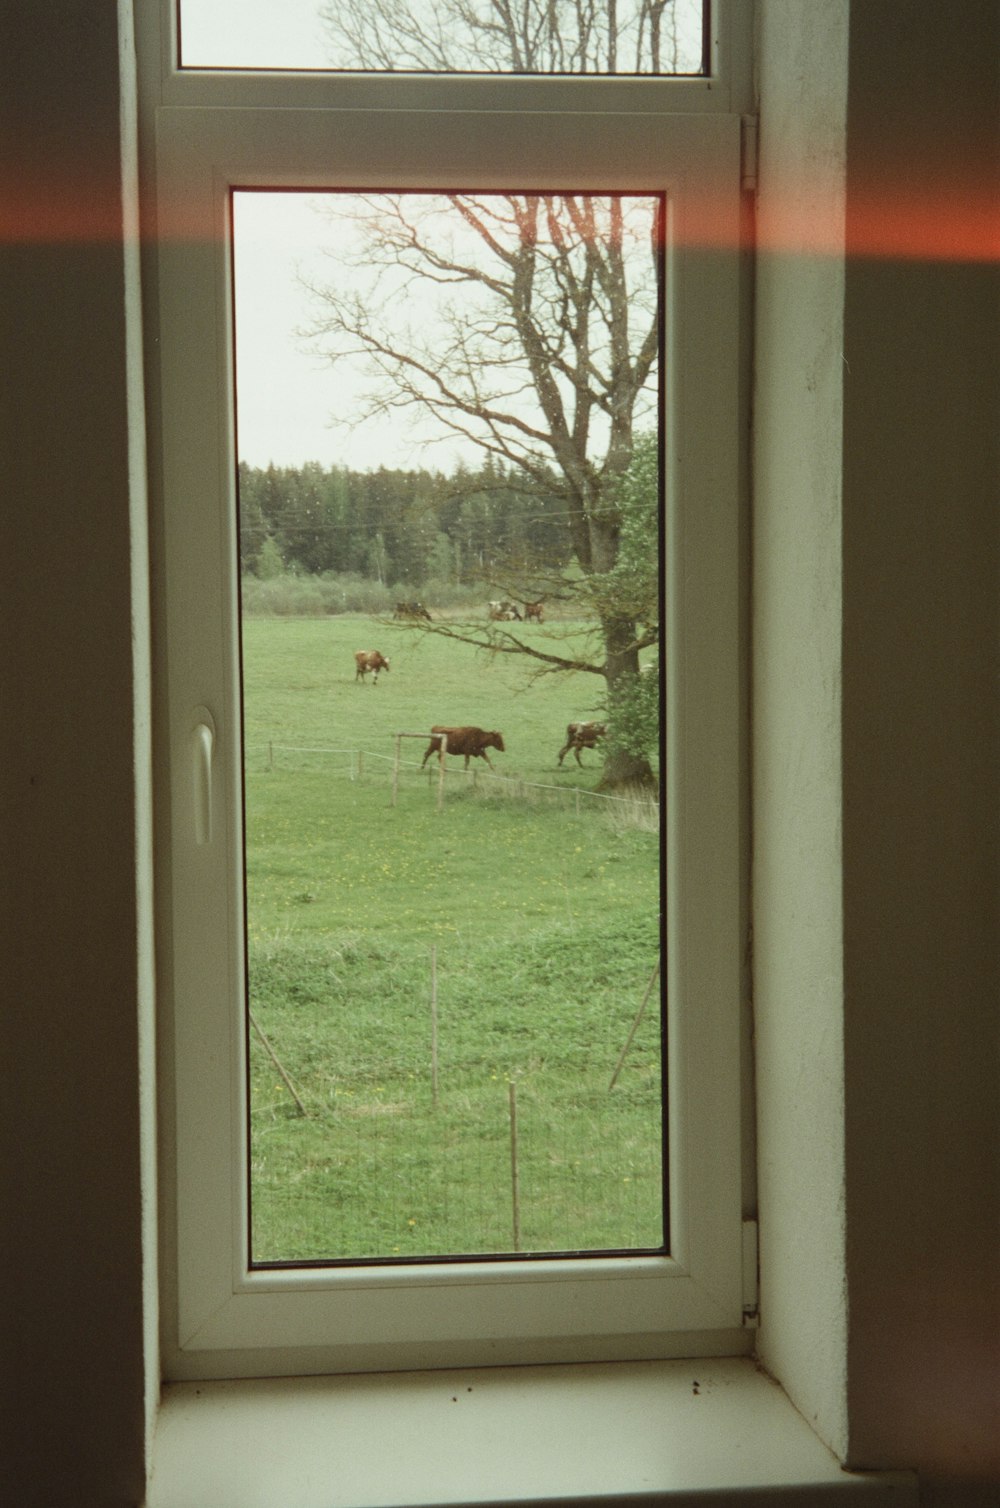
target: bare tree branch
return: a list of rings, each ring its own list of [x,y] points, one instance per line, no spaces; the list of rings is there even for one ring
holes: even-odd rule
[[[614,74],[623,66],[637,73],[694,72],[701,66],[702,0],[436,0],[432,7],[417,0],[329,0],[319,11],[329,38],[332,66],[396,71]],[[668,12],[672,20],[665,36],[662,20]]]
[[[492,654],[505,654],[525,656],[541,662],[546,671],[578,671],[602,676],[606,675],[606,667],[574,656],[561,656],[542,649],[521,639],[514,632],[488,627],[479,628],[473,625],[458,627],[444,619],[429,624],[418,621],[406,624],[407,631],[425,636],[443,637]]]
[[[638,674],[638,650],[655,641],[638,635],[631,596],[615,597],[622,519],[617,490],[633,458],[636,422],[655,403],[655,370],[660,342],[658,275],[661,201],[655,196],[574,193],[380,194],[336,197],[338,217],[351,233],[339,260],[362,280],[310,284],[320,312],[308,336],[332,363],[361,356],[374,383],[363,408],[368,415],[404,412],[433,416],[440,434],[458,435],[563,499],[574,556],[583,575],[576,598],[596,615],[606,654],[601,664],[540,648],[510,631],[458,630],[439,621],[426,629],[494,653],[525,655],[546,669],[600,674],[610,687]],[[581,47],[589,46],[593,16],[580,0]]]

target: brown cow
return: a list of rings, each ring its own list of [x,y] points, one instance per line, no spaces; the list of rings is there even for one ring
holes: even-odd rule
[[[582,767],[580,756],[581,749],[593,749],[598,741],[606,735],[607,728],[606,724],[590,721],[578,721],[568,724],[566,732],[566,741],[558,756],[558,762],[561,766],[565,755],[571,748],[575,755],[577,763]]]
[[[493,765],[486,751],[489,746],[503,753],[505,748],[502,735],[499,731],[485,731],[477,727],[469,726],[450,727],[442,725],[432,725],[431,740],[422,760],[421,769],[432,753],[440,752],[444,741],[442,735],[447,735],[447,753],[465,755],[465,769],[468,769],[470,757],[484,758],[492,770]]]
[[[535,602],[528,602],[524,604],[524,618],[526,622],[535,619],[540,625],[544,619],[544,603],[542,599]]]
[[[354,655],[356,666],[356,680],[364,682],[368,671],[374,672],[373,684],[377,684],[378,676],[381,670],[388,671],[390,667],[389,662],[379,651],[357,650]]]

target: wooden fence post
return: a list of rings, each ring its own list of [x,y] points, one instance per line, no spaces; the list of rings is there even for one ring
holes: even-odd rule
[[[290,1077],[282,1065],[269,1041],[259,1026],[252,1012],[248,1008],[248,1017],[253,1028],[268,1054],[293,1098],[300,1112],[304,1117],[309,1118],[309,1113],[303,1103]]]
[[[513,1247],[514,1252],[519,1252],[521,1248],[520,1225],[520,1206],[519,1183],[517,1103],[516,1082],[512,1080],[508,1082],[509,1105],[511,1177],[512,1197]]]
[[[441,737],[441,746],[439,756],[439,780],[437,802],[437,810],[441,811],[443,807],[446,770],[445,760],[448,746],[448,735],[444,733]]]
[[[431,1068],[432,1102],[436,1109],[438,1103],[438,1032],[437,999],[436,945],[432,945],[431,950]]]
[[[613,1089],[627,1054],[642,1018],[649,998],[660,969],[660,963],[657,959],[648,983],[640,1006],[620,1056],[609,1084],[609,1092]]]

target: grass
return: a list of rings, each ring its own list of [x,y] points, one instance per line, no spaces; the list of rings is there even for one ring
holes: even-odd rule
[[[584,754],[586,770],[554,764],[567,721],[595,710],[597,678],[527,677],[523,661],[476,656],[467,648],[364,619],[252,619],[245,624],[249,960],[253,1011],[310,1112],[302,1117],[261,1044],[251,1037],[253,1247],[260,1261],[507,1251],[512,1247],[509,1082],[517,1084],[521,1246],[525,1250],[601,1249],[659,1245],[661,1160],[658,1013],[648,1011],[613,1094],[607,1088],[656,958],[658,931],[658,840],[647,807],[638,815],[585,796],[600,776],[598,757]],[[391,774],[396,732],[425,729],[433,722],[473,723],[502,729],[508,752],[490,756],[516,786],[461,775],[461,760],[452,760],[443,809],[438,811],[436,760],[419,773],[422,743],[403,741],[404,767],[393,806]],[[381,648],[393,665],[376,686],[354,683],[355,648]],[[431,1093],[431,949],[437,966],[438,1096]],[[533,788],[565,788],[569,800]]]

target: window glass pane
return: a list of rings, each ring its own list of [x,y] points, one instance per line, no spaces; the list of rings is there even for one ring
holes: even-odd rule
[[[575,75],[699,75],[705,70],[706,0],[566,0],[526,0],[513,6],[506,0],[180,0],[181,63],[183,67]]]
[[[660,958],[663,909],[659,782],[661,199],[583,194],[313,194],[249,191],[233,195],[245,763],[252,1259],[258,1263],[663,1249],[664,1221]]]

